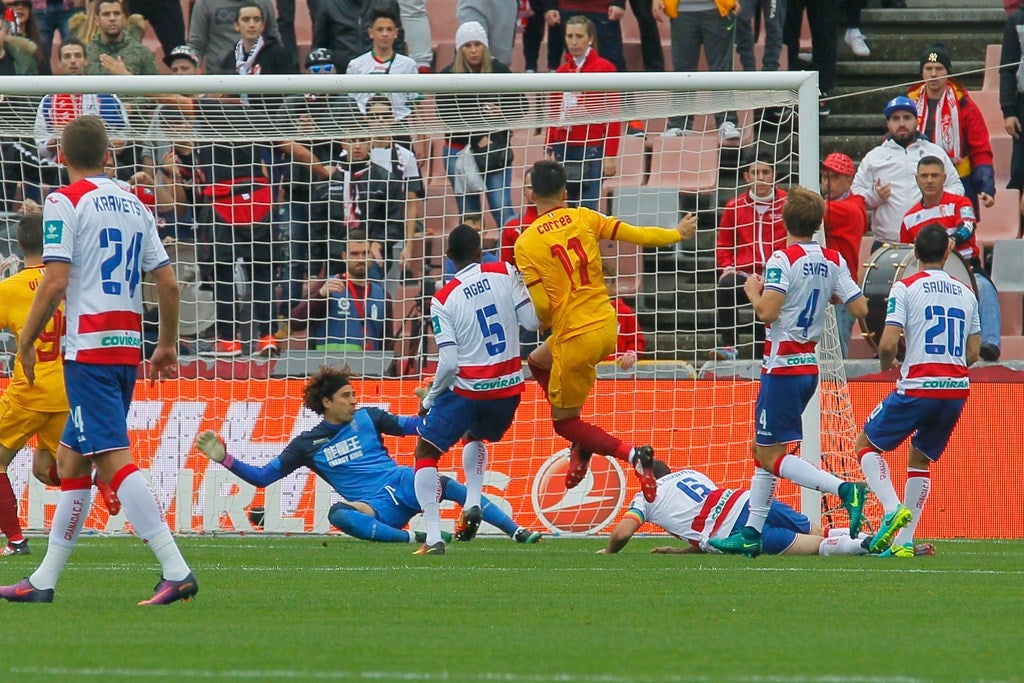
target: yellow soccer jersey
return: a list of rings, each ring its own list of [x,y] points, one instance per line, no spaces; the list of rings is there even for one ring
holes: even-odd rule
[[[63,304],[61,305],[35,344],[37,358],[34,385],[29,386],[19,358],[16,362],[14,375],[4,395],[12,403],[24,409],[40,412],[61,412],[69,410],[64,386],[61,350],[61,338],[64,332]],[[0,327],[10,330],[16,337],[20,336],[43,272],[43,266],[30,266],[0,282]]]
[[[525,229],[515,243],[515,260],[529,288],[542,324],[551,327],[554,339],[563,340],[599,327],[616,316],[604,282],[599,244],[600,239],[620,240],[644,246],[664,246],[678,242],[682,238],[678,230],[653,227],[636,227],[587,208],[566,208],[562,207],[541,215]]]

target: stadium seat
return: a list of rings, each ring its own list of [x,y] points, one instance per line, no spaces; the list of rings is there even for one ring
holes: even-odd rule
[[[632,225],[673,227],[678,223],[680,216],[679,192],[673,187],[620,187],[615,189],[610,196],[610,208],[609,213]]]
[[[1024,241],[1019,239],[998,240],[994,245],[991,269],[991,278],[999,293],[1014,292],[1024,292]]]
[[[1001,44],[990,44],[986,46],[985,59],[985,69],[982,88],[983,91],[990,91],[998,93],[999,87],[999,71],[998,69],[1001,57]]]
[[[995,184],[997,188],[1005,188],[1009,179],[1013,140],[1008,135],[991,137],[991,143],[993,154],[993,164],[995,180]],[[1001,189],[1000,193],[1006,191]]]
[[[647,184],[651,188],[672,188],[681,193],[708,193],[716,191],[718,186],[719,148],[717,135],[692,135],[666,138],[659,137],[652,140],[651,169]]]
[[[642,286],[642,267],[641,250],[637,245],[627,242],[608,240],[600,240],[600,249],[603,262],[611,268],[615,274],[613,278],[615,289],[613,296],[635,297],[640,291]]]
[[[1008,336],[1019,336],[1024,333],[1024,293],[1007,291],[998,293],[1001,314],[1002,334]]]
[[[971,99],[977,104],[983,115],[990,137],[1009,137],[1004,126],[1004,118],[999,103],[999,96],[998,91],[981,90],[979,91],[972,91],[968,93]]]
[[[644,136],[626,136],[620,138],[619,154],[617,161],[617,173],[612,177],[606,179],[603,184],[603,193],[608,196],[615,187],[637,187],[645,184],[647,171],[647,149]]]
[[[976,240],[982,248],[989,249],[999,240],[1014,240],[1019,236],[1021,227],[1019,204],[1021,199],[1019,190],[999,189],[995,198],[995,204],[990,208],[982,207],[981,214],[976,231]],[[1024,268],[1024,261],[1021,261],[1019,267]]]

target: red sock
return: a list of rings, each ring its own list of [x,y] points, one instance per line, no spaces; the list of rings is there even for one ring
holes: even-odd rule
[[[567,440],[575,443],[582,449],[589,452],[612,456],[628,462],[632,448],[620,440],[595,425],[582,421],[579,417],[553,421],[554,431]]]
[[[548,386],[550,378],[550,370],[543,368],[539,365],[530,357],[527,358],[527,363],[533,377],[542,388],[546,394],[548,390]]]
[[[49,468],[48,473],[50,480],[54,486],[60,486],[61,482],[61,479],[58,473],[57,465],[55,464]]]
[[[24,538],[18,516],[17,503],[8,474],[5,472],[0,474],[0,530],[7,538],[9,542],[21,542]]]

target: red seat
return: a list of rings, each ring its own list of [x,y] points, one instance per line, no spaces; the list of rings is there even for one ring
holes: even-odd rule
[[[719,165],[719,147],[717,134],[713,135],[695,135],[665,138],[659,137],[652,140],[651,170],[647,185],[653,187],[665,187],[676,188],[683,193],[696,193],[713,192],[717,190]]]
[[[985,61],[985,69],[982,88],[983,91],[992,91],[998,93],[999,87],[999,68],[1001,57],[1001,44],[990,44],[986,46]]]
[[[609,240],[601,240],[600,245],[601,255],[604,263],[610,267],[613,272],[614,291],[610,292],[613,296],[635,297],[642,288],[642,256],[640,248],[633,243]]]
[[[1007,135],[1002,136],[995,136],[991,138],[991,143],[993,154],[993,166],[995,178],[995,184],[997,188],[1005,187],[1009,179],[1013,140]]]
[[[1009,137],[1004,126],[1004,119],[999,102],[999,95],[997,90],[993,91],[982,90],[980,91],[971,91],[968,94],[978,107],[982,114],[989,133],[990,137]]]
[[[634,187],[641,186],[646,182],[647,148],[643,137],[626,135],[620,139],[619,154],[616,160],[617,168],[617,173],[603,182],[603,192],[609,195],[612,189],[625,186]]]
[[[990,249],[997,240],[1016,239],[1020,234],[1020,194],[1019,190],[1001,189],[996,194],[994,207],[988,208],[981,207],[981,216],[976,229],[976,240],[981,248]]]
[[[1002,334],[1008,336],[1018,336],[1024,333],[1024,293],[1018,292],[1000,292],[998,295],[1001,314]]]

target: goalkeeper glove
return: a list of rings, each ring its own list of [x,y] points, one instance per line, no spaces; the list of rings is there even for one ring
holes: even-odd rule
[[[201,433],[196,440],[196,447],[207,457],[217,463],[223,463],[226,456],[226,448],[224,442],[212,431],[208,430]]]

